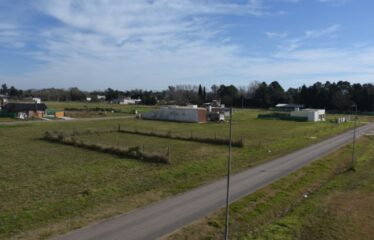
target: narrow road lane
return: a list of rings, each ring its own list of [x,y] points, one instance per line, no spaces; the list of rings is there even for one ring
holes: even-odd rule
[[[59,237],[58,240],[100,240],[104,239],[113,240],[120,240],[155,239],[178,229],[223,207],[225,203],[226,191],[226,179],[223,178],[215,182],[192,190],[177,196],[162,201],[144,208],[100,222]],[[232,176],[231,187],[231,202],[247,195],[299,169],[312,161],[328,154],[336,150],[346,144],[352,142],[352,130],[337,136],[336,136],[287,155],[250,169],[244,171]],[[368,131],[374,129],[374,124],[368,124],[357,129],[357,137],[360,137]]]

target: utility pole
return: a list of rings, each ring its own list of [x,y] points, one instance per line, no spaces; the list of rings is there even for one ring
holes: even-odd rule
[[[230,113],[229,132],[229,153],[227,165],[227,186],[226,205],[226,214],[225,231],[225,235],[224,239],[227,240],[229,239],[229,208],[230,188],[230,180],[231,168],[232,148],[232,107],[230,107]]]
[[[355,152],[356,136],[357,119],[358,115],[357,104],[355,104],[351,107],[355,107],[355,111],[354,128],[353,135],[352,152],[351,168],[354,172],[355,168]]]

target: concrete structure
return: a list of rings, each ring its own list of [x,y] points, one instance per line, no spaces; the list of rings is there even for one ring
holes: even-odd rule
[[[86,101],[89,102],[93,101],[92,100],[92,98],[90,97],[86,97]]]
[[[323,109],[301,109],[303,110],[296,111],[292,111],[290,114],[291,117],[300,118],[308,118],[306,119],[310,122],[325,121],[325,110]]]
[[[156,111],[154,111],[143,113],[141,117],[144,119],[153,120],[173,121],[180,122],[203,123],[207,121],[207,110],[204,108],[190,107],[168,106],[169,107],[164,107]]]

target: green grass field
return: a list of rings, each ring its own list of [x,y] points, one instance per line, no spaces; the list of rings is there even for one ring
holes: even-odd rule
[[[319,160],[284,178],[230,205],[231,218],[230,227],[230,239],[265,240],[304,240],[321,239],[328,240],[339,239],[343,240],[356,239],[371,239],[374,234],[373,226],[374,222],[374,210],[373,206],[374,198],[374,137],[364,137],[358,142],[356,172],[348,171],[351,164],[351,146],[347,146],[332,154]],[[222,238],[224,229],[225,213],[223,209],[218,212],[194,223],[165,238],[176,240],[187,239],[191,240],[198,239],[217,239]]]
[[[191,124],[130,119],[104,120],[98,121],[37,123],[13,126],[0,126],[0,238],[43,239],[83,226],[93,221],[125,212],[214,180],[225,175],[227,147],[223,146],[124,134],[113,133],[83,136],[88,141],[112,145],[134,146],[144,144],[145,150],[160,151],[170,146],[171,158],[171,165],[148,163],[137,160],[120,158],[106,153],[100,153],[75,147],[46,142],[40,139],[45,131],[51,130],[68,131],[91,129],[99,130],[116,129],[119,123],[124,128],[165,132],[169,131],[183,135],[214,136],[227,137],[228,123]],[[255,119],[259,111],[239,111],[234,114],[233,128],[234,138],[244,138],[245,148],[234,148],[233,173],[244,169],[285,154],[346,130],[353,124],[313,123]]]

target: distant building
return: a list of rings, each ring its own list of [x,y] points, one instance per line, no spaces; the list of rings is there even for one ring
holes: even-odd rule
[[[97,100],[101,100],[105,101],[106,100],[106,96],[104,95],[97,95]]]
[[[207,120],[207,110],[204,108],[200,108],[193,106],[186,107],[174,106],[167,106],[155,111],[154,111],[143,113],[141,117],[144,119],[152,120],[173,121],[180,122],[201,123],[205,123]]]
[[[325,121],[326,117],[326,111],[323,109],[304,109],[304,105],[294,104],[277,104],[275,107],[271,108],[272,112],[272,113],[263,114],[259,114],[257,118],[270,119],[292,120],[299,121],[308,121],[310,122]]]
[[[47,106],[43,103],[7,103],[2,109],[2,115],[6,115],[11,116],[17,118],[24,119],[33,117],[38,118],[42,118],[47,108]]]
[[[4,95],[1,95],[0,93],[0,110],[7,102],[8,104],[8,96]]]
[[[287,104],[282,103],[278,104],[274,107],[270,109],[274,111],[290,112],[294,111],[298,111],[303,108],[304,108],[304,105],[298,104]]]
[[[303,110],[296,111],[292,111],[290,114],[291,117],[296,117],[294,118],[301,117],[305,118],[308,120],[306,121],[312,122],[325,121],[326,116],[324,115],[326,114],[324,109],[301,109]]]
[[[86,101],[89,102],[93,101],[92,100],[92,98],[90,97],[86,97]]]
[[[112,103],[119,104],[127,105],[131,105],[140,104],[142,100],[140,99],[133,99],[129,97],[122,97],[112,101]]]
[[[42,102],[41,99],[42,98],[38,98],[34,97],[33,99],[32,97],[32,101],[39,104]]]

